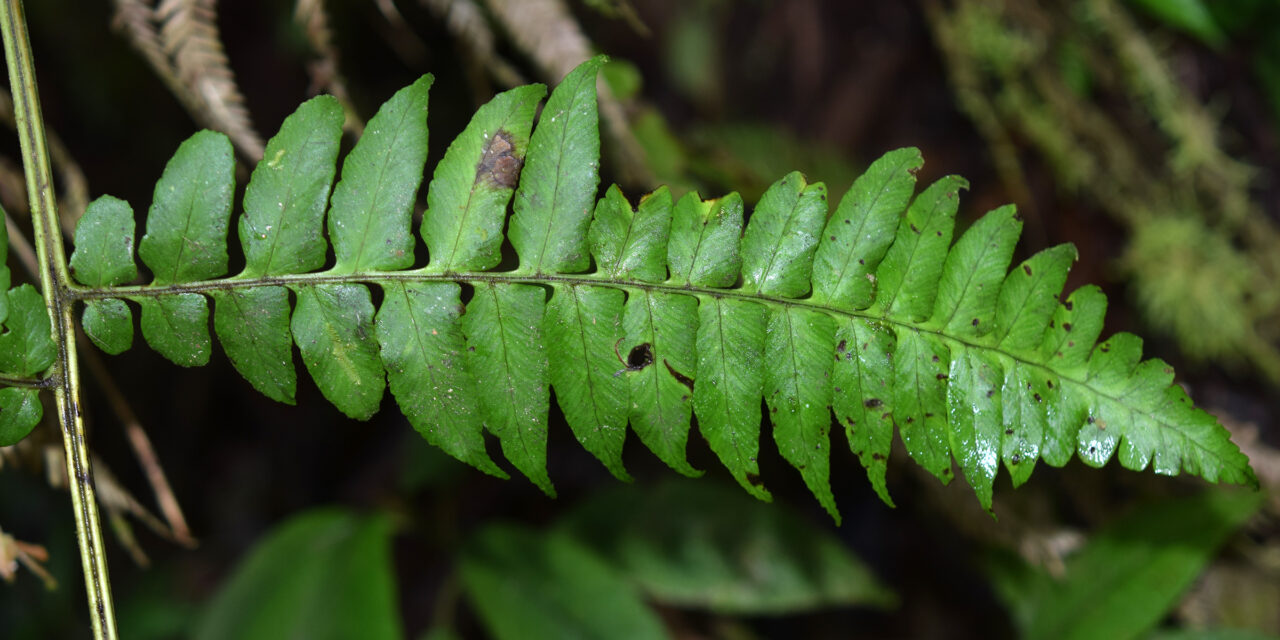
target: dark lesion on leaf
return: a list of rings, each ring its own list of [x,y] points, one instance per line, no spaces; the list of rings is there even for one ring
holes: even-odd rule
[[[687,387],[691,393],[694,389],[694,380],[691,378],[675,370],[669,362],[665,358],[663,362],[667,369],[676,380]]]
[[[618,346],[622,343],[621,337],[614,346],[615,355],[624,366],[623,369],[615,373],[615,377],[624,372],[629,372],[640,371],[653,364],[654,360],[654,356],[651,343],[645,342],[633,347],[628,354],[625,361],[618,351]]]
[[[523,164],[523,158],[515,153],[514,142],[510,134],[503,129],[499,129],[487,141],[481,158],[476,168],[475,185],[484,182],[501,188],[514,189],[518,181]]]
[[[653,363],[654,358],[651,344],[646,342],[632,348],[627,357],[626,362],[626,366],[628,370],[635,371],[642,370]]]

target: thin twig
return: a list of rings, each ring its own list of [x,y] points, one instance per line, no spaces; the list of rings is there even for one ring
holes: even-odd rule
[[[36,253],[32,246],[10,215],[5,210],[5,223],[11,252],[17,257],[24,268],[34,278],[38,278],[39,271],[37,261]]]
[[[344,130],[357,137],[363,133],[364,123],[357,113],[349,95],[345,78],[340,72],[339,59],[339,52],[333,41],[329,18],[323,0],[296,0],[294,11],[294,21],[302,30],[313,51],[320,57],[308,64],[308,72],[311,77],[310,93],[318,93],[322,90],[327,91],[337,99],[342,107],[345,115]]]
[[[223,49],[216,21],[215,0],[161,0],[157,6],[154,0],[115,0],[116,13],[113,25],[123,33],[193,117],[206,126],[226,133],[242,155],[255,163],[262,158],[264,143],[253,127]]]
[[[75,226],[88,204],[88,187],[87,180],[82,170],[54,130],[46,130],[48,150],[55,169],[61,179],[63,191],[63,206],[60,207],[61,225],[63,232],[69,236],[74,233]],[[0,88],[0,118],[12,128],[16,128],[13,112],[12,96],[6,91]]]
[[[146,432],[124,395],[119,389],[99,356],[90,349],[85,349],[84,358],[91,375],[106,395],[112,410],[123,424],[131,447],[148,480],[160,509],[168,525],[169,533],[176,542],[189,548],[197,547],[197,542],[192,536],[180,506]]]

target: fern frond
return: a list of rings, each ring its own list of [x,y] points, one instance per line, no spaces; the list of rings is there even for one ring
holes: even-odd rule
[[[1211,481],[1256,483],[1247,461],[1213,417],[1193,407],[1164,362],[1141,359],[1141,339],[1121,333],[1097,345],[1107,301],[1095,286],[1058,299],[1076,250],[1067,245],[1047,249],[1009,270],[1021,222],[1011,205],[985,215],[951,244],[962,178],[946,177],[912,197],[920,152],[901,148],[874,162],[828,216],[826,188],[792,172],[767,190],[748,220],[737,194],[707,201],[692,193],[675,203],[663,188],[631,205],[615,186],[596,202],[599,156],[596,75],[603,57],[580,65],[555,89],[533,128],[541,84],[512,89],[481,108],[435,169],[421,231],[429,259],[417,269],[410,220],[426,157],[428,75],[384,104],[346,160],[331,198],[342,112],[333,97],[313,98],[287,119],[252,175],[238,229],[247,262],[242,273],[227,278],[226,237],[233,189],[231,148],[220,134],[200,132],[181,146],[159,182],[138,252],[155,276],[149,285],[131,286],[133,224],[126,204],[106,197],[92,203],[80,225],[73,259],[86,332],[100,348],[114,353],[128,347],[132,330],[127,299],[141,306],[143,336],[156,350],[180,365],[203,364],[209,358],[208,299],[214,300],[213,326],[231,362],[258,390],[285,403],[294,398],[293,344],[322,393],[346,414],[364,420],[376,410],[387,384],[412,425],[431,443],[490,474],[506,476],[484,451],[483,430],[496,434],[509,461],[548,494],[555,492],[546,470],[546,436],[551,388],[576,438],[618,478],[627,479],[620,457],[628,424],[644,445],[681,474],[699,475],[684,457],[693,415],[712,449],[746,491],[767,500],[757,463],[763,399],[778,448],[833,517],[839,518],[828,482],[833,414],[882,499],[889,501],[884,476],[895,424],[910,456],[945,483],[951,480],[954,459],[986,508],[1001,465],[1021,484],[1039,460],[1060,467],[1074,454],[1095,467],[1117,455],[1127,469],[1193,473]],[[514,269],[498,272],[507,204],[515,199],[507,236],[520,261]],[[325,219],[337,260],[323,268]],[[369,284],[382,288],[382,305],[375,310]]]
[[[226,133],[246,157],[259,160],[263,154],[263,143],[253,127],[224,51],[217,25],[215,0],[116,0],[116,24],[193,117],[208,126]]]

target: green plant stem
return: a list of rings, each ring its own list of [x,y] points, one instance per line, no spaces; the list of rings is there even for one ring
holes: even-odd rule
[[[114,612],[88,450],[79,403],[79,374],[75,347],[76,339],[72,313],[74,301],[66,287],[69,280],[66,256],[59,227],[53,183],[34,73],[34,68],[21,0],[5,0],[0,12],[0,23],[14,104],[14,112],[24,163],[41,282],[59,355],[51,376],[65,448],[69,489],[71,494],[94,639],[113,639],[117,637]]]
[[[65,295],[74,300],[89,300],[109,298],[149,298],[185,293],[206,293],[219,290],[244,289],[267,286],[297,286],[359,283],[376,285],[392,281],[420,282],[425,281],[446,281],[473,285],[480,282],[542,285],[557,284],[613,287],[629,291],[654,291],[675,294],[695,295],[799,307],[846,317],[853,317],[892,326],[899,330],[932,335],[951,348],[974,349],[995,352],[1018,363],[1059,379],[1062,383],[1117,403],[1124,403],[1125,399],[1100,388],[1084,377],[1075,377],[1054,371],[1043,363],[1034,361],[980,342],[948,334],[937,327],[908,322],[855,310],[816,303],[807,299],[795,299],[751,293],[739,290],[625,280],[612,280],[601,274],[534,274],[507,272],[438,272],[421,270],[364,272],[352,274],[310,273],[255,277],[237,277],[188,283],[163,285],[140,285],[94,288],[71,284],[65,290]]]
[[[18,377],[5,374],[0,374],[0,385],[14,387],[40,389],[53,388],[55,381],[51,378],[32,378]]]

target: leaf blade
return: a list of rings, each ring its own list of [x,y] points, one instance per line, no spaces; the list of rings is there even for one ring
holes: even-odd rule
[[[703,473],[688,464],[685,452],[690,425],[691,401],[696,387],[693,377],[697,361],[694,351],[698,313],[695,299],[688,296],[643,290],[629,296],[623,311],[623,352],[629,365],[626,373],[631,397],[628,413],[630,424],[644,445],[669,466],[684,475],[695,477]]]
[[[831,373],[835,326],[832,318],[825,313],[782,306],[769,314],[766,332],[765,359],[775,365],[766,369],[764,383],[765,398],[774,427],[774,439],[783,457],[798,470],[811,492],[838,525],[841,520],[829,485],[829,467],[830,445],[828,435],[831,422],[830,406],[832,399]]]
[[[231,144],[225,135],[205,130],[197,133],[184,141],[169,162],[156,186],[152,205],[148,213],[146,231],[138,246],[138,255],[153,273],[155,285],[198,281],[225,275],[227,268],[226,238],[234,188],[234,158]]]
[[[460,321],[462,310],[459,286],[455,283],[417,283],[389,282],[383,284],[384,298],[377,315],[375,328],[391,391],[409,422],[427,441],[450,455],[491,475],[502,478],[508,477],[490,458],[485,449],[482,416],[472,400],[476,396],[474,380],[467,374],[464,355],[466,348]]]
[[[529,143],[532,122],[537,105],[546,92],[545,86],[538,84],[519,87],[497,95],[477,111],[464,131],[452,142],[435,170],[428,193],[428,207],[423,219],[421,234],[429,249],[428,272],[443,272],[490,269],[498,264],[506,209],[520,175]]]
[[[241,289],[213,290],[210,294],[214,301],[214,329],[231,363],[253,387],[271,399],[287,404],[295,403],[296,375],[292,355],[293,338],[289,329],[289,305],[287,288],[275,286]]]
[[[89,204],[77,224],[75,236],[76,246],[70,259],[71,274],[79,283],[92,287],[101,287],[124,284],[137,278],[137,268],[133,258],[135,226],[132,207],[126,202],[110,196],[101,196]]]
[[[808,184],[800,172],[793,172],[773,184],[765,193],[750,218],[742,242],[742,275],[746,291],[797,299],[809,292],[814,256],[826,214],[826,188],[822,183]]]
[[[45,301],[31,284],[24,284],[6,291],[9,314],[0,330],[0,371],[26,377],[36,376],[46,370],[54,363],[57,354]]]
[[[329,210],[328,227],[336,256],[335,273],[354,273],[367,271],[404,269],[414,264],[413,241],[410,229],[413,204],[421,181],[427,153],[428,130],[426,122],[429,90],[434,78],[428,73],[399,91],[383,105],[369,122],[364,135],[343,161],[341,178],[334,188]]]
[[[141,310],[140,324],[144,338],[153,349],[177,365],[187,367],[202,366],[208,363],[211,351],[211,344],[208,328],[208,305],[203,295],[191,293],[182,293],[173,295],[134,298]]]
[[[596,76],[606,57],[598,55],[578,66],[563,79],[550,96],[530,140],[519,186],[514,195],[514,214],[510,220],[510,240],[521,260],[517,272],[538,273],[572,273],[585,271],[589,263],[585,239],[591,218],[595,193],[598,184],[599,146]]]
[[[842,308],[864,309],[873,302],[874,288],[868,275],[874,274],[894,238],[893,233],[914,189],[916,172],[924,163],[919,149],[903,148],[886,154],[874,162],[853,184],[843,197],[835,212],[825,226],[814,258],[813,281],[813,296],[816,301]]]
[[[895,238],[875,273],[875,280],[879,288],[873,307],[887,317],[910,323],[919,322],[931,314],[937,294],[939,281],[954,226],[959,190],[968,186],[967,181],[957,176],[948,176],[937,181],[916,197],[898,226]]]
[[[616,478],[627,482],[631,479],[623,466],[622,452],[626,434],[628,389],[626,379],[620,376],[625,363],[620,362],[614,351],[622,340],[621,315],[625,297],[622,291],[610,288],[571,285],[555,287],[544,318],[543,330],[549,345],[560,347],[554,357],[549,358],[549,377],[566,420],[580,443],[607,467]]]
[[[468,344],[467,364],[477,384],[477,390],[486,427],[498,437],[508,460],[546,494],[555,497],[555,491],[546,471],[546,452],[549,399],[545,345],[540,334],[544,311],[544,290],[530,285],[485,283],[476,285],[475,293],[462,318],[462,328]]]
[[[340,284],[320,284],[294,287],[297,302],[290,324],[290,329],[307,368],[323,395],[343,413],[356,420],[367,420],[377,411],[385,388],[385,375],[373,337],[374,311],[368,289],[362,285]]]
[[[698,311],[699,317],[695,348],[697,355],[697,380],[693,392],[693,409],[698,418],[699,429],[711,448],[741,486],[758,499],[769,501],[773,498],[760,479],[758,461],[761,414],[760,405],[764,389],[763,363],[766,325],[766,309],[756,303],[703,296],[699,300]]]
[[[239,237],[247,259],[243,276],[257,276],[308,272],[323,267],[327,245],[323,236],[323,220],[336,170],[336,162],[344,118],[341,106],[333,96],[322,95],[305,102],[284,120],[278,133],[268,141],[263,160],[255,167],[244,195],[243,212],[239,220]],[[351,204],[344,195],[344,204]]]

